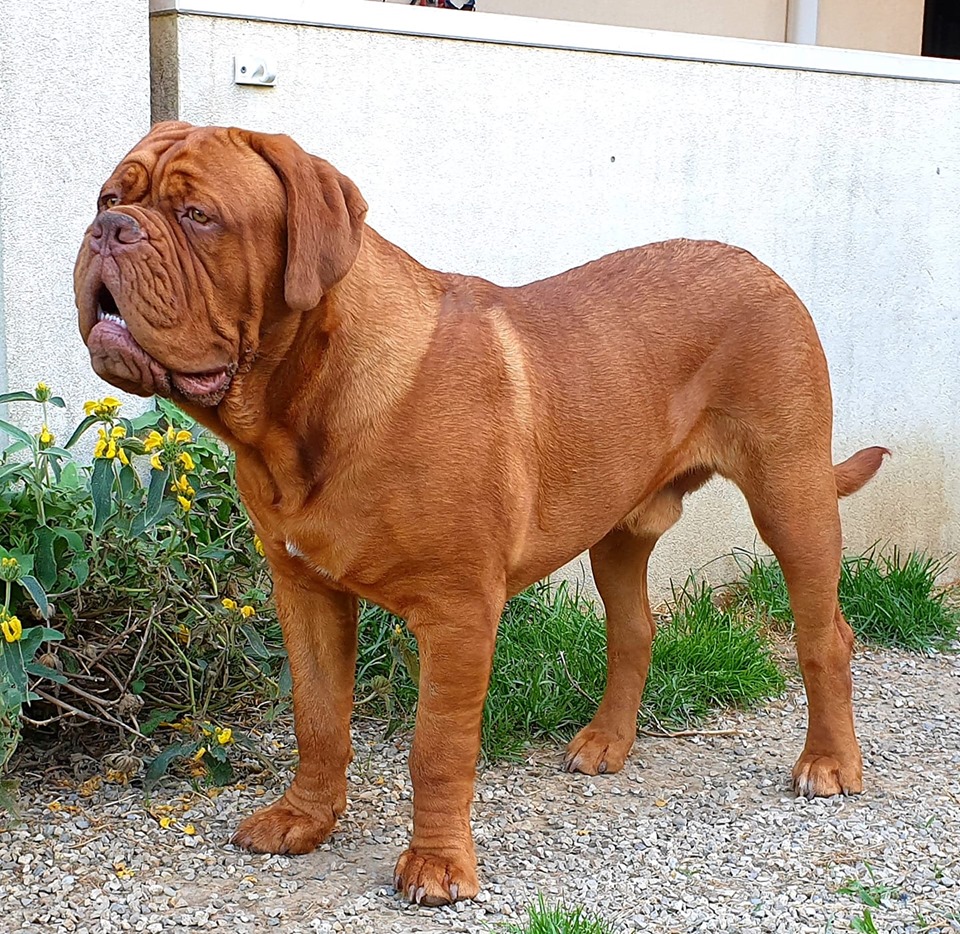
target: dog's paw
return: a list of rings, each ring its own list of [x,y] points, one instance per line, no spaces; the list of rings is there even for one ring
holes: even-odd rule
[[[336,822],[336,815],[332,807],[327,807],[317,814],[308,813],[289,803],[284,797],[269,806],[260,809],[243,821],[232,838],[231,843],[255,852],[281,854],[304,854],[312,851],[330,834]]]
[[[847,795],[860,793],[862,789],[862,768],[858,755],[849,766],[844,766],[835,757],[804,753],[793,768],[793,787],[796,794],[807,798],[826,797],[841,794]]]
[[[562,768],[568,772],[578,772],[593,775],[618,772],[622,769],[634,741],[634,736],[622,737],[594,726],[589,725],[580,731],[568,745]]]
[[[397,892],[412,902],[429,906],[445,905],[458,900],[475,898],[479,891],[475,857],[466,853],[461,857],[452,857],[420,852],[414,849],[408,849],[399,857],[394,874],[394,887]]]

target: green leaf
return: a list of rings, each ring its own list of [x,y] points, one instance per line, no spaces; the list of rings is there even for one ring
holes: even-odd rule
[[[155,408],[145,412],[131,420],[131,424],[136,431],[155,427],[162,419],[162,413]]]
[[[98,535],[116,508],[112,493],[114,474],[112,461],[105,458],[99,458],[95,460],[90,483],[90,487],[94,505],[94,518],[93,529]]]
[[[0,482],[12,477],[16,480],[29,478],[30,468],[29,464],[20,462],[0,466]]]
[[[55,530],[57,536],[64,540],[72,551],[76,553],[81,553],[85,552],[83,539],[80,534],[70,529],[59,528]]]
[[[89,577],[89,560],[81,556],[76,556],[70,565],[70,569],[77,581],[77,586],[81,587],[85,584]]]
[[[67,678],[58,671],[38,662],[31,662],[24,665],[25,669],[28,673],[38,677],[42,677],[59,684],[67,684]]]
[[[176,718],[176,712],[168,708],[161,707],[153,710],[150,714],[146,721],[141,724],[140,729],[143,734],[147,736],[151,735],[158,729],[161,724],[170,722]],[[141,693],[144,685],[144,681],[135,681],[131,686],[131,690],[135,695]],[[139,689],[135,686],[139,684]]]
[[[162,504],[164,491],[169,482],[170,474],[169,467],[162,470],[152,470],[150,480],[144,517],[146,523],[150,523],[158,513]]]
[[[61,641],[65,637],[62,633],[52,628],[41,626],[34,626],[23,629],[19,643],[22,655],[25,660],[32,660],[43,641]]]
[[[29,575],[25,575],[20,578],[19,582],[28,592],[45,619],[49,619],[50,613],[49,605],[45,591],[35,577]]]
[[[57,580],[58,569],[53,547],[56,534],[54,530],[47,527],[41,527],[37,533],[37,547],[35,553],[35,572],[40,583],[45,590],[52,590]]]
[[[27,432],[15,425],[5,420],[0,419],[0,430],[4,431],[10,435],[27,444],[32,446],[32,436]]]
[[[252,657],[256,659],[268,659],[271,655],[258,631],[250,623],[243,623],[240,628],[246,638],[251,650]]]
[[[278,680],[278,688],[281,696],[289,695],[292,691],[292,674],[289,659],[285,658],[283,663]]]
[[[79,424],[64,446],[67,449],[71,448],[82,436],[87,430],[99,421],[95,416],[86,416]]]
[[[207,756],[205,759],[205,764],[208,769],[209,776],[213,784],[221,786],[229,784],[233,779],[234,775],[232,767],[228,761],[223,761]]]
[[[124,500],[128,499],[136,487],[137,483],[137,476],[134,470],[131,466],[121,466],[119,473],[120,489],[121,495]]]
[[[151,761],[146,771],[145,778],[146,783],[150,784],[154,783],[162,777],[175,759],[192,754],[199,748],[199,743],[195,741],[173,744],[165,749]]]
[[[16,391],[0,394],[0,404],[11,402],[19,402],[24,401],[37,402],[36,397],[31,393],[23,391]]]
[[[57,396],[53,396],[47,401],[52,405],[59,408],[65,408],[65,403],[62,397]]]
[[[20,659],[19,653],[12,651],[4,651],[0,658],[0,662],[5,663],[9,676],[10,680],[13,684],[15,690],[21,699],[21,703],[26,700],[27,692],[27,682],[26,673]]]

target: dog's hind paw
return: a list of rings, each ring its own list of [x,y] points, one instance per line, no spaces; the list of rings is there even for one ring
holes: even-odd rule
[[[303,811],[281,798],[270,806],[260,809],[243,821],[231,839],[233,844],[255,852],[281,854],[304,854],[312,851],[330,834],[336,822],[336,813],[329,807],[323,809],[326,813],[315,815]]]
[[[394,889],[411,902],[431,906],[437,906],[451,903],[461,899],[473,899],[479,892],[475,858],[465,853],[462,858],[427,853],[408,848],[399,858],[394,873]]]
[[[796,794],[808,798],[856,794],[862,792],[862,767],[859,762],[859,756],[854,764],[845,767],[834,757],[804,753],[793,768],[793,787]]]
[[[564,772],[579,772],[591,775],[616,773],[621,770],[634,741],[634,736],[621,737],[589,724],[578,733],[568,745],[563,764]]]

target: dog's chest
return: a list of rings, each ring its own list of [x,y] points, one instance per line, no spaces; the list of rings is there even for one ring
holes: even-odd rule
[[[329,581],[336,581],[339,576],[324,564],[333,563],[324,555],[315,553],[321,549],[315,549],[311,552],[306,550],[291,537],[286,537],[284,541],[284,548],[287,554],[294,562],[305,567],[322,578]]]

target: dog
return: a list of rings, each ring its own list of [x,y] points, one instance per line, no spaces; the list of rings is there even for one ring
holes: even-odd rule
[[[367,204],[351,179],[283,136],[168,121],[157,125],[126,155],[103,187],[74,269],[79,326],[97,374],[125,392],[168,397],[235,450],[237,486],[265,550],[291,668],[299,769],[284,796],[241,822],[233,842],[261,853],[307,853],[328,836],[346,805],[359,598],[402,616],[418,642],[421,672],[410,768],[414,791],[412,840],[395,867],[394,886],[414,902],[435,905],[475,896],[479,889],[470,819],[482,714],[501,611],[507,599],[587,549],[606,614],[608,684],[594,719],[570,741],[563,766],[590,775],[621,770],[632,745],[655,632],[645,575],[655,542],[680,518],[684,497],[718,474],[743,490],[759,533],[781,562],[794,612],[799,661],[809,702],[806,743],[792,771],[795,792],[812,797],[860,792],[862,767],[852,710],[851,633],[837,602],[842,540],[837,498],[854,493],[876,473],[887,449],[865,448],[835,467],[832,461],[832,405],[827,366],[812,319],[791,287],[750,253],[718,242],[673,240],[618,252],[542,281],[514,288],[425,268],[366,224]]]

